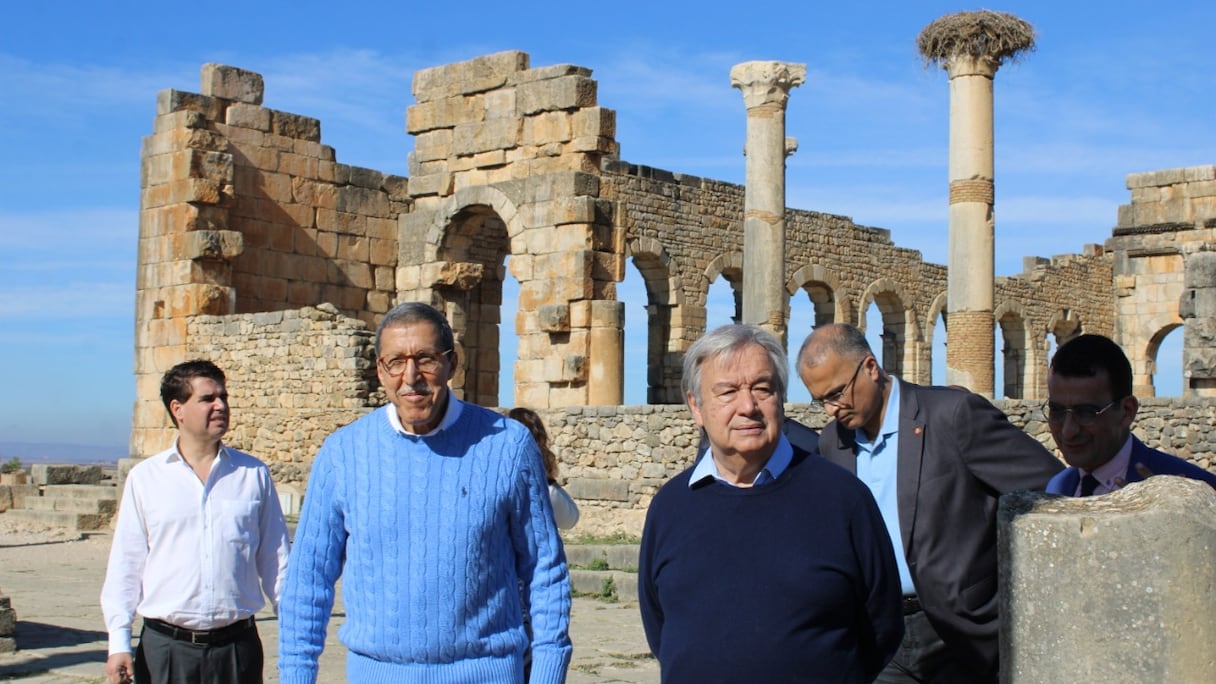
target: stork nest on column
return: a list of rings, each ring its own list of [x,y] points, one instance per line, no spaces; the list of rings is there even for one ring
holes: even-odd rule
[[[926,67],[943,63],[957,55],[965,55],[992,60],[999,64],[1007,60],[1017,60],[1026,53],[1033,50],[1035,45],[1035,30],[1029,23],[1009,13],[987,10],[954,13],[944,16],[927,25],[918,35],[916,41],[918,50],[924,59]]]

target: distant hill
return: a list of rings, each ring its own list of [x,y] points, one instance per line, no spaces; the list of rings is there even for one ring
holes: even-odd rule
[[[82,445],[55,443],[10,442],[0,441],[0,463],[6,462],[16,456],[24,464],[38,463],[103,464],[116,464],[118,460],[127,456],[128,447],[124,445]]]

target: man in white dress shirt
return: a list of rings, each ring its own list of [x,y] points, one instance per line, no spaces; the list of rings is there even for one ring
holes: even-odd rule
[[[268,598],[277,612],[279,593],[289,554],[288,532],[269,470],[260,460],[222,444],[230,419],[224,373],[210,361],[198,360],[177,364],[162,377],[161,397],[179,434],[172,447],[140,463],[127,476],[100,601],[109,636],[106,678],[112,684],[154,682],[205,684],[262,682],[263,650],[253,618]],[[144,618],[137,648],[132,651],[132,629],[136,612]]]

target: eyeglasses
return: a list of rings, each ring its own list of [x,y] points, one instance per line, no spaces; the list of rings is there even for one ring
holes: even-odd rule
[[[445,357],[454,350],[449,350],[441,352],[423,352],[416,354],[399,356],[389,360],[378,359],[378,365],[384,372],[393,377],[401,377],[405,372],[410,361],[414,362],[417,372],[428,375],[433,375],[439,370]]]
[[[1050,402],[1045,403],[1042,410],[1048,422],[1053,425],[1059,426],[1064,424],[1068,415],[1072,414],[1074,421],[1081,426],[1089,426],[1094,424],[1102,414],[1122,400],[1116,399],[1102,407],[1086,404],[1068,407]]]
[[[854,384],[861,368],[869,357],[865,356],[858,364],[849,381],[839,390],[829,395],[817,400],[812,400],[812,404],[818,404],[822,407],[831,406],[835,408],[840,408],[846,405],[842,400],[843,396],[848,392]]]

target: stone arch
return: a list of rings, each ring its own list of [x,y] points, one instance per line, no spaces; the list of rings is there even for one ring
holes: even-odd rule
[[[814,309],[814,327],[850,319],[847,292],[836,275],[819,264],[807,264],[795,272],[788,280],[786,286],[788,295],[793,298],[799,290],[805,291]]]
[[[433,210],[403,215],[401,219],[400,266],[406,282],[397,294],[404,300],[428,301],[444,312],[453,328],[459,364],[451,383],[454,392],[463,399],[486,406],[498,406],[499,377],[501,368],[500,332],[503,284],[508,256],[529,254],[516,200],[500,189],[489,186],[473,186],[460,189],[434,206]],[[518,278],[520,273],[513,263],[512,271]]]
[[[910,299],[903,287],[888,278],[881,278],[872,282],[864,291],[857,307],[858,328],[865,329],[865,312],[872,301],[878,306],[883,322],[883,330],[879,333],[882,341],[881,360],[884,369],[893,375],[903,376],[906,367],[915,374],[918,370],[915,350],[920,342],[921,336],[917,328],[914,312],[904,304]]]
[[[734,314],[731,319],[737,322],[742,320],[743,252],[732,252],[725,254],[721,254],[711,260],[702,273],[705,279],[702,301],[707,302],[709,286],[721,275],[731,286],[734,300]]]
[[[923,384],[928,384],[932,383],[933,358],[937,320],[941,318],[946,339],[942,341],[943,345],[948,344],[949,340],[947,317],[947,291],[941,291],[931,300],[923,321],[923,344],[919,356],[921,372],[914,381]]]
[[[1005,399],[1026,399],[1027,389],[1035,387],[1031,374],[1039,367],[1037,357],[1034,353],[1034,346],[1029,339],[1029,328],[1027,324],[1027,313],[1023,304],[1013,300],[1007,300],[1000,303],[994,310],[994,320],[1002,338],[1003,346],[1001,350],[1003,365],[1002,394]]]
[[[432,294],[452,325],[460,365],[451,385],[465,400],[485,406],[498,406],[498,388],[501,365],[501,351],[499,347],[503,283],[506,257],[511,253],[506,224],[491,206],[476,204],[463,207],[448,218],[439,244],[438,255],[441,268],[432,281]]]
[[[1145,367],[1137,370],[1133,359],[1133,393],[1142,398],[1156,396],[1155,380],[1158,370],[1158,357],[1161,345],[1165,338],[1176,329],[1184,326],[1180,323],[1173,323],[1162,326],[1151,336],[1144,351]],[[1184,397],[1187,393],[1188,386],[1184,383],[1183,390]]]
[[[680,352],[672,330],[683,329],[683,295],[676,276],[670,268],[671,259],[663,245],[653,238],[643,236],[631,238],[625,243],[625,257],[632,260],[642,277],[646,291],[647,331],[647,403],[680,403]]]
[[[1060,309],[1053,315],[1048,326],[1048,333],[1055,337],[1057,347],[1082,334],[1083,328],[1080,318],[1071,309]]]

